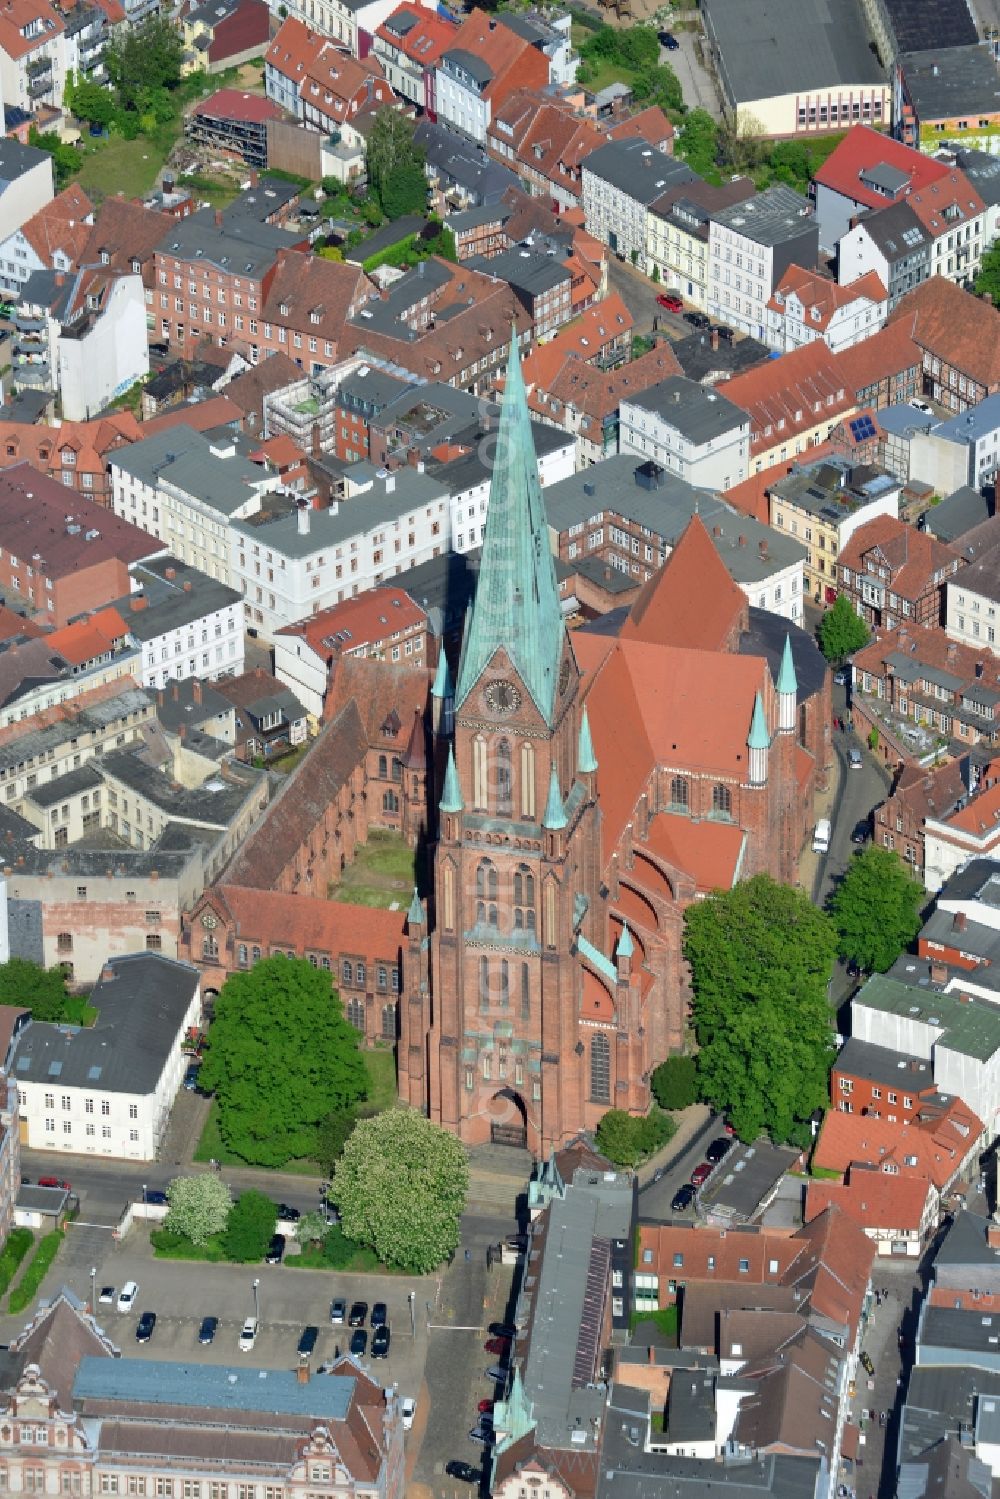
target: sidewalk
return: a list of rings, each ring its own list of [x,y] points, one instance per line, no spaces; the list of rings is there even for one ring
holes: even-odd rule
[[[800,857],[798,880],[799,887],[813,898],[819,877],[823,856],[812,849],[812,834],[816,823],[822,818],[828,818],[833,823],[843,784],[844,768],[840,755],[834,749],[832,767],[827,787],[817,792],[815,797],[813,822],[808,831],[807,842]]]
[[[712,1111],[706,1104],[694,1104],[680,1114],[677,1132],[667,1144],[653,1157],[636,1170],[636,1174],[641,1188],[650,1182],[657,1170],[669,1168],[684,1152],[693,1139],[712,1117]]]

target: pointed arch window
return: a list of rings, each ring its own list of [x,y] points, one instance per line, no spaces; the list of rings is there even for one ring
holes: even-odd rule
[[[486,1012],[489,1008],[489,960],[483,956],[479,961],[479,1007],[481,1012]]]
[[[713,815],[722,818],[732,818],[732,797],[731,790],[726,786],[720,783],[713,786]]]
[[[356,999],[350,999],[345,1008],[346,1017],[349,1023],[356,1029],[363,1032],[365,1027],[365,1015],[363,1001]]]
[[[398,814],[399,810],[399,799],[396,793],[390,790],[383,793],[383,812],[391,814]]]
[[[483,859],[476,868],[477,924],[496,928],[498,924],[499,877],[495,866],[488,860]]]
[[[397,1007],[395,1003],[383,1005],[381,1015],[381,1030],[382,1038],[391,1042],[395,1042],[397,1038]]]
[[[509,1006],[509,962],[505,959],[500,962],[500,1006],[505,1009]]]
[[[443,874],[443,910],[444,926],[446,930],[454,930],[455,920],[455,872],[452,863],[445,863]]]
[[[670,805],[672,809],[686,812],[689,808],[689,784],[687,778],[682,776],[675,776],[671,779],[670,788]]]
[[[535,789],[535,768],[534,751],[530,744],[525,743],[520,748],[520,772],[521,816],[532,821],[536,816]]]
[[[388,778],[388,763],[386,755],[380,754],[378,758],[378,772],[379,778],[384,780]]]
[[[499,815],[511,815],[513,811],[512,790],[512,763],[510,742],[502,738],[496,745],[496,785],[497,811]]]
[[[520,1008],[521,1018],[525,1020],[530,1019],[530,972],[528,963],[521,963],[521,985]]]
[[[487,810],[488,800],[488,767],[487,745],[484,737],[480,735],[473,740],[473,785],[474,804],[477,810]]]
[[[535,878],[526,865],[519,865],[515,871],[513,881],[513,913],[515,930],[536,931],[535,893]]]
[[[592,1036],[590,1058],[590,1093],[591,1101],[601,1103],[610,1103],[610,1046],[606,1036],[599,1033]]]
[[[557,940],[556,897],[555,880],[550,880],[545,884],[544,897],[544,941],[547,949],[555,949]]]

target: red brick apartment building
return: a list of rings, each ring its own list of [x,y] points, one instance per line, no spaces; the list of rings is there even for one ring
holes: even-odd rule
[[[61,626],[77,615],[91,611],[130,593],[129,564],[164,552],[164,544],[81,494],[73,493],[22,461],[0,472],[0,591],[17,595],[38,611],[37,623]]]

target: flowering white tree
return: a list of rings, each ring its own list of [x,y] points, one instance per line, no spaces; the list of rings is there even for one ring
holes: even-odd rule
[[[195,1245],[203,1245],[210,1238],[226,1228],[233,1202],[229,1187],[213,1173],[175,1178],[167,1187],[169,1209],[163,1225],[166,1230],[184,1235]]]
[[[331,1193],[340,1213],[342,1231],[350,1240],[371,1247],[383,1262],[415,1273],[429,1273],[454,1252],[459,1242],[459,1220],[464,1208],[470,1178],[465,1147],[452,1135],[410,1108],[395,1108],[357,1123],[336,1166]]]

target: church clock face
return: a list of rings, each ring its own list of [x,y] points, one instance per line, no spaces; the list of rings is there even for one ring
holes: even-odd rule
[[[521,700],[520,692],[512,682],[504,679],[500,679],[492,682],[486,687],[485,696],[488,707],[494,713],[501,716],[505,716],[515,711],[519,707]]]
[[[560,695],[564,693],[569,683],[571,671],[570,663],[568,658],[564,658],[560,668],[558,683],[558,688]]]

